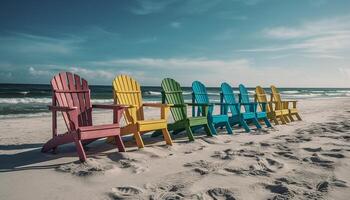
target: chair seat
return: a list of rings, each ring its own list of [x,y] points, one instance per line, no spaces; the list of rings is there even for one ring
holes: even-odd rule
[[[144,131],[155,130],[167,128],[167,120],[163,119],[159,119],[161,120],[143,120],[137,121],[139,131]]]
[[[256,116],[258,119],[267,117],[267,116],[266,112],[256,112]]]
[[[80,139],[83,140],[107,137],[112,136],[114,136],[120,134],[120,128],[119,124],[109,124],[107,125],[103,125],[89,126],[79,127],[78,131]]]
[[[208,122],[207,117],[205,116],[200,116],[196,117],[189,117],[188,119],[191,127],[192,126],[201,125],[209,123]]]
[[[120,125],[118,124],[109,124],[105,125],[101,125],[87,126],[80,127],[79,126],[78,131],[83,132],[94,131],[101,130],[112,129],[116,129],[120,128]]]
[[[213,123],[226,122],[227,122],[229,117],[227,116],[229,115],[213,115],[212,117],[211,115]]]
[[[290,109],[289,110],[290,115],[291,114],[298,113],[298,110],[296,108],[292,108]]]

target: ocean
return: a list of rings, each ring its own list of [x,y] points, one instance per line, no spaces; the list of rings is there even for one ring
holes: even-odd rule
[[[0,119],[3,118],[29,117],[33,116],[48,115],[49,113],[47,106],[51,104],[51,89],[50,85],[32,84],[0,84]],[[333,98],[350,97],[350,88],[279,88],[280,91],[283,97],[287,99],[326,98]],[[93,103],[104,104],[108,104],[113,103],[112,90],[112,86],[90,86]],[[144,102],[161,102],[161,87],[146,86],[141,88]],[[209,96],[212,100],[218,102],[220,97],[219,92],[221,88],[207,88]],[[191,100],[191,93],[192,91],[190,87],[183,87],[184,93],[185,101],[190,102]],[[254,88],[248,88],[251,95],[253,99]],[[266,88],[266,92],[270,93],[270,89]],[[238,89],[234,88],[235,91],[238,95]]]

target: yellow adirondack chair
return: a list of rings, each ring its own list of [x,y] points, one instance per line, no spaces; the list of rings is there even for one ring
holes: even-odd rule
[[[170,107],[168,104],[154,103],[143,103],[142,98],[140,85],[132,78],[126,75],[119,75],[114,79],[113,84],[114,99],[115,103],[117,103],[129,106],[126,110],[124,116],[127,125],[121,128],[121,135],[133,134],[135,138],[138,147],[143,149],[144,145],[141,134],[148,132],[157,130],[161,130],[163,134],[165,140],[167,145],[172,145],[172,140],[168,131],[167,126],[168,112],[169,114]],[[161,112],[161,116],[159,120],[145,120],[144,115],[144,107],[159,107]]]
[[[289,122],[287,115],[289,114],[289,110],[287,109],[280,109],[283,107],[278,105],[281,103],[274,101],[268,101],[267,96],[265,91],[261,86],[257,86],[255,90],[255,101],[261,103],[265,103],[266,107],[266,110],[268,118],[276,124],[274,125],[279,125],[279,119],[283,125]],[[259,105],[264,105],[262,104],[261,104]]]
[[[297,102],[296,100],[282,101],[281,96],[277,88],[273,85],[271,85],[271,92],[272,90],[271,96],[271,100],[274,101],[279,102],[283,109],[288,109],[288,115],[287,115],[291,121],[295,121],[294,120],[292,116],[294,115],[296,116],[298,120],[302,120],[298,112],[297,106]],[[292,104],[290,107],[290,103]]]

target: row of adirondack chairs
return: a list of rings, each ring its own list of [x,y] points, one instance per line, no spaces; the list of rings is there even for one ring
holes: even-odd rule
[[[238,125],[244,128],[246,132],[250,131],[249,123],[253,123],[257,129],[261,129],[260,121],[263,121],[267,127],[271,127],[268,117],[279,125],[277,118],[284,123],[294,120],[292,116],[294,115],[301,120],[296,107],[296,101],[282,101],[280,95],[275,87],[272,91],[271,101],[267,101],[265,90],[258,86],[256,90],[255,101],[251,101],[247,90],[243,85],[239,85],[239,101],[236,100],[232,87],[227,83],[221,84],[220,102],[211,102],[204,84],[195,80],[192,85],[192,103],[185,103],[182,90],[180,84],[173,79],[167,78],[162,81],[162,103],[143,103],[142,98],[141,86],[134,79],[126,75],[117,76],[113,82],[114,105],[91,105],[90,90],[87,81],[75,74],[63,72],[53,77],[51,82],[52,90],[52,105],[48,107],[52,112],[52,138],[42,148],[42,152],[56,151],[58,146],[67,143],[75,143],[80,161],[86,161],[84,146],[98,139],[108,137],[108,141],[115,144],[119,151],[124,152],[125,147],[121,136],[132,134],[139,148],[144,148],[142,134],[153,131],[155,135],[162,134],[166,144],[172,145],[172,140],[169,131],[175,134],[185,130],[190,141],[194,140],[193,132],[202,128],[209,137],[217,134],[217,128],[226,128],[228,134],[233,134],[232,127]],[[113,124],[93,125],[91,112],[95,109],[109,109],[113,111]],[[154,107],[160,109],[160,119],[145,119],[144,107]],[[57,112],[61,112],[67,128],[67,132],[58,135],[57,128]],[[169,110],[175,122],[169,124],[168,119]],[[187,107],[192,107],[192,115],[188,117]],[[219,114],[215,114],[215,105],[220,106]],[[125,125],[121,126],[121,118],[124,117]],[[288,108],[290,102],[293,106]]]

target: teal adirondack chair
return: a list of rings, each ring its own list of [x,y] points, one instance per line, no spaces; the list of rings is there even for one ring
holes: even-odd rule
[[[228,133],[231,134],[233,133],[230,125],[228,115],[224,114],[216,115],[212,114],[214,113],[214,109],[215,103],[210,103],[208,95],[206,88],[204,84],[198,81],[194,81],[192,84],[192,88],[193,92],[192,97],[192,103],[208,104],[209,105],[208,112],[208,117],[209,127],[211,130],[212,134],[217,134],[216,128],[225,126]],[[197,116],[200,116],[202,112],[202,108],[198,107],[197,112]],[[194,117],[195,113],[195,107],[193,107],[192,114]],[[221,103],[217,104],[216,102],[217,105],[221,105]]]
[[[222,83],[221,86],[221,102],[227,103],[222,105],[221,106],[221,113],[228,114],[230,111],[232,115],[229,117],[229,121],[232,126],[236,124],[240,125],[244,128],[246,132],[250,132],[250,129],[247,123],[247,122],[251,121],[255,124],[258,129],[261,129],[261,126],[257,120],[255,112],[250,111],[249,109],[244,111],[243,112],[241,108],[242,108],[243,104],[237,102],[231,86],[227,83]],[[253,103],[248,104],[256,107],[254,103]]]
[[[257,110],[257,107],[258,103],[256,102],[250,102],[249,96],[248,92],[246,88],[243,84],[240,84],[239,86],[240,96],[239,94],[239,99],[240,103],[244,105],[246,111],[253,112],[255,113],[256,117],[258,120],[262,120],[264,121],[266,126],[268,127],[272,127],[267,117],[266,108],[266,103],[260,103],[262,110],[260,111]]]
[[[208,136],[213,136],[213,135],[209,126],[207,117],[208,111],[208,104],[190,103],[185,103],[184,100],[181,87],[179,83],[174,80],[170,78],[164,78],[161,85],[163,91],[162,92],[162,103],[172,104],[170,108],[173,118],[175,122],[168,125],[168,129],[174,134],[186,130],[189,140],[192,141],[194,140],[193,132],[196,128],[200,127],[204,127],[204,129]],[[187,106],[195,106],[200,107],[203,111],[201,116],[193,117],[187,117]]]

